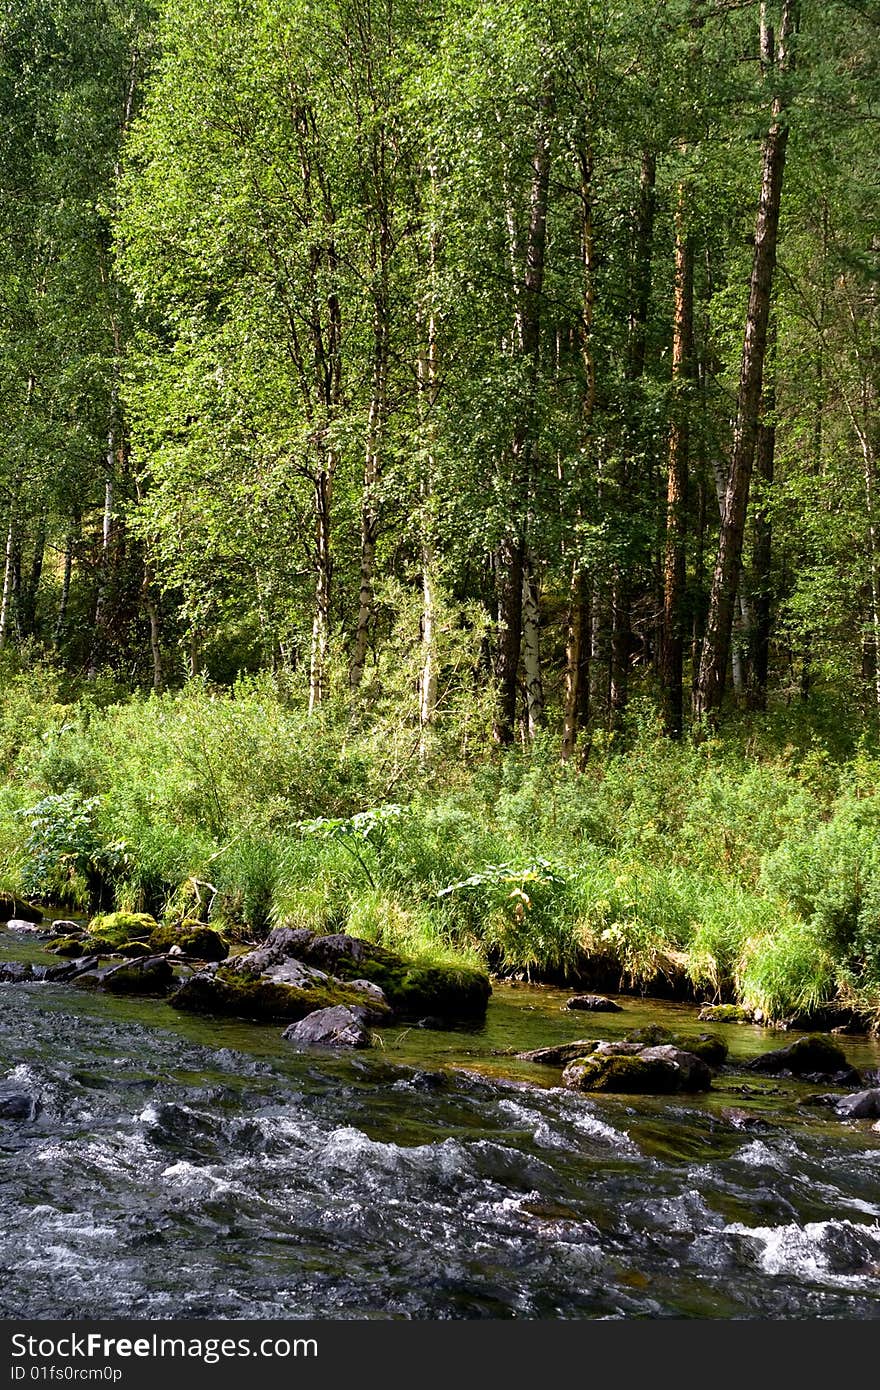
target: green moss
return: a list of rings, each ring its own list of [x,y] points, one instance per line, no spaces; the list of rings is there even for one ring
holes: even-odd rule
[[[78,957],[87,954],[83,940],[69,936],[55,937],[46,943],[46,949],[61,957]]]
[[[627,1030],[626,1037],[628,1041],[641,1043],[647,1046],[653,1046],[673,1043],[675,1039],[672,1031],[660,1025],[648,1025],[643,1027]]]
[[[155,918],[145,913],[115,912],[96,916],[89,922],[88,929],[89,934],[109,946],[116,947],[125,942],[136,940],[148,941],[158,925]]]
[[[148,956],[153,953],[149,944],[145,942],[136,940],[123,943],[118,947],[119,954],[129,958],[135,958]]]
[[[221,968],[213,976],[205,974],[193,975],[169,1000],[173,1007],[189,1012],[235,1016],[260,1022],[296,1022],[318,1009],[341,1005],[377,1008],[374,1001],[365,999],[364,993],[341,986],[319,984],[304,989],[257,977],[253,977]]]
[[[153,951],[166,952],[173,946],[178,946],[187,955],[206,961],[219,961],[225,959],[229,952],[229,948],[219,932],[194,920],[186,920],[178,925],[165,925],[157,928],[151,933],[150,944]]]
[[[380,986],[394,1011],[407,1016],[431,1015],[441,1017],[479,1018],[484,1016],[491,990],[488,974],[474,968],[421,964],[409,962],[383,948],[370,944],[369,951],[356,961],[342,955],[333,965],[341,979],[366,979]]]
[[[689,1052],[705,1061],[709,1066],[721,1066],[728,1057],[728,1045],[723,1039],[716,1035],[704,1032],[696,1035],[682,1034],[675,1034],[671,1040],[673,1044],[682,1050]]]
[[[568,1066],[563,1073],[563,1082],[568,1088],[586,1092],[604,1092],[630,1094],[671,1094],[682,1090],[682,1074],[667,1062],[638,1055],[613,1055],[579,1059]]]
[[[698,1016],[700,1020],[719,1023],[738,1022],[745,1022],[749,1023],[754,1021],[753,1011],[740,1005],[729,1004],[705,1005],[700,1011]]]

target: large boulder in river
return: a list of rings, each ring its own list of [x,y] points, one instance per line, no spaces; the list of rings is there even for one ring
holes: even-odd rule
[[[372,1039],[362,1008],[341,1005],[315,1011],[299,1022],[289,1026],[282,1035],[287,1040],[300,1046],[312,1046],[360,1048],[370,1047]]]
[[[619,1051],[594,1052],[588,1056],[572,1062],[563,1071],[563,1084],[570,1089],[585,1092],[603,1092],[633,1094],[672,1094],[680,1092],[696,1092],[708,1090],[711,1084],[711,1074],[708,1066],[699,1058],[668,1044],[640,1049],[633,1053],[623,1053]]]
[[[803,1077],[815,1081],[833,1082],[843,1085],[860,1083],[861,1077],[858,1071],[850,1066],[844,1053],[830,1038],[820,1034],[811,1034],[796,1039],[785,1047],[765,1053],[748,1061],[745,1067],[757,1072],[775,1076],[790,1076]]]
[[[375,943],[344,933],[321,935],[302,929],[279,928],[271,933],[262,947],[239,960],[247,963],[244,968],[273,973],[279,960],[294,959],[317,968],[346,983],[367,982],[379,987],[393,1010],[400,1015],[419,1018],[428,1015],[442,1019],[480,1018],[484,1016],[491,989],[487,973],[471,967],[438,965],[409,960]]]
[[[312,1013],[339,1005],[369,1009],[369,1016],[375,1019],[388,1015],[389,1010],[372,1000],[366,1007],[364,994],[326,976],[321,979],[301,977],[298,984],[233,970],[230,966],[222,966],[214,971],[200,971],[185,981],[170,999],[171,1005],[181,1011],[238,1017],[266,1023],[297,1022]]]

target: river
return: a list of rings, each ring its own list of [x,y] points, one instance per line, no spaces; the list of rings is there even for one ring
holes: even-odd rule
[[[648,1022],[698,1031],[694,1007],[628,999],[619,1015],[581,1015],[563,1012],[564,993],[550,988],[496,985],[484,1026],[443,1032],[397,1026],[381,1030],[381,1047],[347,1056],[295,1051],[273,1028],[183,1016],[161,1001],[124,999],[53,984],[0,985],[0,1074],[36,1100],[32,1117],[0,1119],[0,1316],[8,1318],[662,1318],[880,1318],[880,1136],[868,1122],[842,1123],[827,1111],[798,1104],[817,1087],[723,1070],[707,1095],[683,1098],[583,1097],[561,1089],[558,1071],[515,1060],[511,1052],[584,1036],[613,1037]],[[749,1025],[719,1026],[736,1061],[790,1039]],[[880,1066],[880,1046],[864,1038],[844,1038],[848,1058],[860,1068]],[[47,959],[38,945],[2,934],[2,958]]]

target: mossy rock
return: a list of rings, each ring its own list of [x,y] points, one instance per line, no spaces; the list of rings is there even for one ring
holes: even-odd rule
[[[159,926],[155,918],[145,913],[120,912],[97,915],[88,923],[88,934],[108,946],[116,947],[133,940],[148,941]]]
[[[88,954],[83,940],[68,936],[60,936],[46,942],[46,949],[61,957],[78,957]]]
[[[699,1057],[709,1065],[715,1067],[723,1065],[727,1058],[729,1049],[727,1043],[717,1035],[704,1032],[696,1035],[676,1034],[672,1039],[674,1045]]]
[[[711,1066],[721,1066],[728,1056],[728,1047],[725,1041],[717,1035],[704,1032],[696,1034],[675,1033],[671,1030],[660,1025],[650,1025],[627,1031],[627,1037],[629,1041],[641,1043],[646,1046],[672,1045],[683,1051],[693,1054]]]
[[[179,925],[166,925],[156,928],[150,935],[150,946],[155,951],[167,952],[174,946],[178,946],[185,955],[206,961],[221,961],[229,955],[229,947],[217,931],[193,920],[188,920]]]
[[[669,1045],[660,1046],[632,1055],[593,1055],[573,1061],[563,1072],[563,1084],[570,1089],[592,1093],[604,1092],[627,1094],[671,1094],[707,1090],[712,1081],[706,1064],[694,1056]]]
[[[754,1023],[754,1011],[741,1005],[729,1004],[705,1005],[700,1011],[697,1018],[701,1021],[720,1023]]]
[[[396,1012],[411,1017],[430,1016],[445,1019],[484,1017],[491,990],[488,975],[483,971],[464,966],[441,966],[409,960],[375,943],[344,933],[321,934],[283,929],[270,934],[266,946],[287,937],[284,953],[314,965],[343,980],[365,979],[379,986]]]
[[[192,976],[182,984],[169,1001],[177,1009],[195,1013],[237,1017],[267,1023],[298,1022],[312,1012],[340,1005],[363,1008],[365,995],[339,984],[316,985],[308,988],[300,988],[256,977],[251,977],[222,968],[213,974],[201,973]],[[376,1006],[371,1006],[371,1011],[383,1012]]]
[[[129,958],[139,958],[149,956],[153,953],[149,944],[143,941],[134,940],[122,943],[118,948],[118,952],[123,956]]]
[[[487,973],[468,967],[434,966],[408,962],[382,948],[374,947],[372,953],[355,962],[340,959],[335,966],[341,979],[366,979],[380,987],[396,1013],[409,1017],[428,1015],[440,1018],[484,1018],[491,988]]]
[[[627,1030],[626,1035],[627,1040],[649,1046],[672,1043],[674,1039],[674,1035],[671,1030],[660,1025],[654,1024]]]
[[[43,921],[43,913],[39,908],[27,903],[8,893],[0,893],[0,923],[16,920],[37,924]]]
[[[570,1089],[591,1093],[605,1092],[631,1094],[672,1094],[680,1090],[680,1082],[676,1069],[659,1060],[645,1061],[639,1054],[628,1056],[585,1057],[570,1063],[563,1072],[563,1084]]]
[[[752,1059],[746,1065],[751,1070],[773,1075],[787,1072],[796,1075],[846,1076],[849,1080],[858,1081],[859,1075],[849,1064],[844,1052],[829,1038],[819,1033],[798,1038],[783,1048],[774,1050]]]

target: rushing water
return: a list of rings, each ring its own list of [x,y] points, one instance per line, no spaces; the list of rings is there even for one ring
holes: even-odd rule
[[[0,1119],[0,1317],[38,1317],[770,1317],[880,1317],[880,1136],[868,1122],[845,1124],[799,1102],[816,1087],[724,1071],[701,1098],[581,1097],[560,1089],[558,1072],[514,1060],[511,1051],[582,1036],[612,1036],[648,1021],[698,1029],[694,1008],[631,1000],[620,1015],[566,1015],[559,990],[497,986],[484,1028],[441,1032],[399,1026],[382,1030],[382,1048],[349,1056],[295,1052],[275,1028],[183,1017],[161,1002],[96,995],[61,984],[0,985],[0,1075],[37,1101],[32,1117]],[[755,1027],[720,1028],[739,1058],[787,1040]],[[877,1067],[880,1052],[864,1040],[842,1040],[855,1065]],[[36,959],[40,949],[5,936],[1,955]]]

